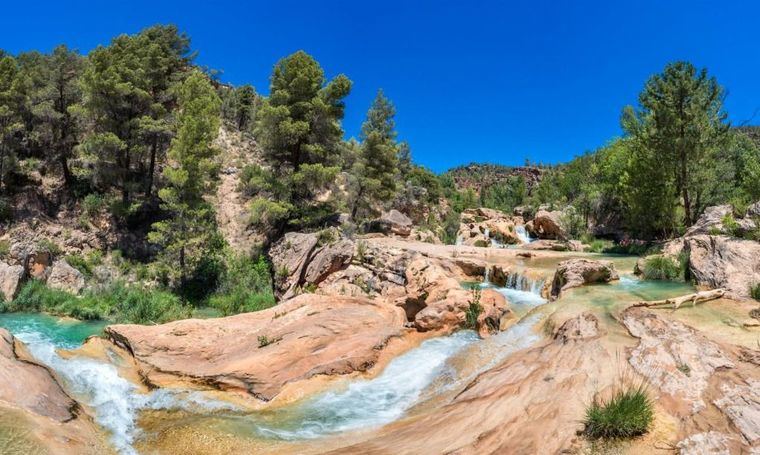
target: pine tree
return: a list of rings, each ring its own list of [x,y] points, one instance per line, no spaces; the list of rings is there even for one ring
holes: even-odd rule
[[[18,113],[21,100],[19,96],[19,70],[16,60],[10,56],[5,56],[0,61],[0,191],[4,190],[7,183],[7,175],[15,168],[16,158],[15,149],[17,145],[16,133],[23,129],[23,123]]]
[[[203,197],[213,189],[218,169],[214,159],[219,152],[211,145],[218,133],[221,101],[206,76],[196,70],[177,89],[179,106],[177,135],[173,140],[168,153],[169,164],[162,173],[168,185],[159,191],[163,209],[170,213],[170,218],[153,224],[153,229],[149,234],[149,240],[163,247],[162,255],[166,263],[176,264],[181,284],[185,284],[190,274],[197,266],[211,244],[216,232],[212,207]]]
[[[236,120],[237,126],[240,131],[245,131],[249,128],[254,116],[254,108],[256,100],[256,93],[251,85],[244,85],[235,90],[237,99],[236,112]]]
[[[395,120],[395,108],[380,90],[367,113],[367,117],[362,126],[361,135],[362,142],[361,155],[355,170],[358,186],[354,200],[351,216],[355,218],[359,209],[371,210],[373,205],[389,200],[394,196],[396,189],[396,177],[399,147],[396,143]]]
[[[651,76],[639,97],[639,109],[625,108],[623,116],[623,127],[627,134],[635,138],[638,144],[646,150],[642,151],[657,161],[657,165],[647,167],[655,173],[651,176],[643,176],[638,185],[668,185],[672,182],[683,209],[683,226],[691,226],[705,207],[706,175],[716,151],[725,142],[729,126],[726,122],[727,116],[723,110],[724,91],[715,78],[709,76],[706,69],[698,70],[688,62],[676,62],[667,65],[662,73]],[[661,175],[658,166],[667,170],[669,175]]]

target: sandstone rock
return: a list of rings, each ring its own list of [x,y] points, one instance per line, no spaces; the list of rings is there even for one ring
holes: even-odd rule
[[[550,212],[545,210],[539,210],[532,221],[531,234],[539,239],[566,240],[568,237],[561,224],[561,211],[554,211]]]
[[[680,455],[730,455],[727,435],[714,431],[709,431],[707,432],[694,434],[679,442],[676,446],[679,450]]]
[[[85,286],[85,279],[81,272],[70,265],[64,260],[58,260],[53,265],[47,280],[47,285],[52,288],[61,290],[75,294],[78,294]]]
[[[335,272],[343,269],[349,265],[353,257],[355,245],[353,241],[345,239],[332,244],[325,245],[320,247],[315,250],[304,272],[304,281],[310,284],[320,284],[326,277]]]
[[[725,216],[732,214],[733,210],[731,205],[721,205],[708,207],[693,226],[689,227],[685,233],[685,237],[702,234],[708,234],[712,230],[724,231],[724,229],[722,221]]]
[[[275,274],[275,295],[284,298],[288,298],[295,294],[295,290],[301,283],[304,269],[308,263],[309,258],[318,242],[317,235],[313,233],[299,233],[291,232],[284,235],[270,250],[269,254]]]
[[[720,347],[695,330],[679,322],[666,319],[652,312],[638,308],[629,308],[622,314],[622,321],[632,336],[639,338],[639,345],[630,352],[629,362],[635,370],[648,379],[649,383],[656,387],[671,400],[675,402],[674,408],[679,409],[684,416],[698,412],[706,406],[702,396],[717,369],[734,368],[734,363]]]
[[[428,243],[437,244],[443,244],[439,237],[432,231],[428,229],[424,229],[416,227],[413,227],[409,236],[410,240]]]
[[[592,283],[605,283],[619,278],[612,261],[602,261],[578,258],[564,261],[559,263],[552,282],[550,293],[550,298],[555,299],[559,297],[562,292],[568,289]]]
[[[750,285],[754,283],[760,283],[760,242],[736,239],[723,236],[697,235],[685,239],[685,248],[689,253],[689,264],[690,272],[697,284],[714,288],[724,288],[735,296],[748,298]]]
[[[724,384],[721,390],[726,394],[713,402],[732,422],[739,430],[747,442],[752,446],[756,446],[760,445],[760,379],[754,379],[750,378],[747,383],[742,385],[734,384]]]
[[[561,240],[554,240],[540,239],[524,245],[521,247],[525,249],[536,250],[566,251],[584,251],[584,246],[581,242],[574,240],[567,241]]]
[[[2,292],[2,296],[6,301],[10,301],[14,299],[20,289],[21,280],[23,279],[24,269],[22,265],[9,265],[4,262],[0,262],[0,292]]]
[[[378,218],[369,223],[369,230],[372,232],[380,232],[388,234],[392,233],[404,237],[410,236],[413,224],[411,219],[397,210],[393,209],[388,212],[384,213]]]
[[[414,319],[415,327],[421,331],[443,331],[449,333],[464,325],[466,320],[466,313],[473,298],[473,292],[459,288],[450,290],[443,299],[432,301],[416,314]],[[482,311],[478,318],[476,329],[482,337],[499,331],[502,326],[502,318],[508,319],[513,316],[506,300],[502,294],[490,289],[486,289],[481,292],[480,303]]]
[[[598,319],[591,313],[584,313],[577,317],[570,319],[561,325],[554,333],[553,338],[564,343],[573,340],[581,340],[593,338],[599,336],[600,332]]]
[[[267,310],[222,318],[201,320],[189,319],[156,326],[114,325],[106,328],[106,334],[112,342],[132,353],[140,367],[140,375],[150,383],[161,386],[182,383],[250,394],[264,400],[269,400],[276,396],[285,384],[322,374],[338,375],[367,370],[375,364],[382,349],[390,338],[401,334],[406,319],[401,308],[380,301],[311,294],[303,294]]]

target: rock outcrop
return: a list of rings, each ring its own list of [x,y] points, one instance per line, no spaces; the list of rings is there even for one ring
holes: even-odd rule
[[[735,296],[745,298],[749,296],[750,286],[760,282],[760,243],[755,241],[732,238],[725,236],[697,235],[684,239],[684,249],[689,253],[689,265],[690,273],[697,284],[713,288],[724,288]]]
[[[106,328],[106,334],[112,342],[132,353],[140,369],[139,373],[147,382],[157,385],[189,384],[198,387],[242,392],[267,401],[273,399],[286,384],[320,375],[339,375],[366,370],[373,366],[388,340],[403,333],[406,317],[400,308],[382,301],[310,294],[303,294],[267,310],[222,318],[202,320],[190,319],[154,326],[128,325],[113,325]]]
[[[387,234],[394,234],[403,237],[408,237],[411,233],[413,225],[412,220],[407,216],[395,209],[389,211],[384,213],[378,218],[369,222],[369,228],[370,232],[379,232]]]
[[[10,301],[17,296],[21,283],[24,276],[24,267],[20,265],[10,265],[4,262],[0,261],[0,292],[2,292],[2,298],[6,301]]]
[[[733,210],[731,205],[709,206],[698,219],[697,222],[686,230],[685,236],[689,236],[713,233],[715,230],[720,231],[724,231],[723,220],[727,215],[732,215]]]
[[[611,261],[604,261],[579,258],[564,261],[559,263],[550,287],[548,298],[555,300],[566,290],[572,288],[592,283],[606,283],[619,278],[617,271]]]
[[[555,211],[539,210],[536,214],[531,224],[525,226],[530,228],[529,232],[535,237],[540,239],[559,240],[567,240],[568,236],[563,227],[561,221],[562,211]]]
[[[47,279],[47,284],[50,288],[62,290],[70,293],[77,294],[85,288],[85,279],[82,273],[70,265],[64,260],[58,260],[53,264],[48,278]]]
[[[17,438],[0,438],[8,447],[0,447],[0,453],[8,449],[12,453],[53,453],[57,454],[112,453],[92,423],[83,412],[78,403],[66,394],[49,370],[35,361],[26,351],[23,345],[4,329],[0,328],[0,430],[0,434],[17,434]]]
[[[496,244],[504,244],[505,245],[522,243],[515,229],[517,222],[522,223],[522,218],[509,216],[497,210],[485,208],[479,208],[475,209],[467,209],[462,212],[460,220],[460,227],[457,235],[458,243],[463,245],[487,247]]]

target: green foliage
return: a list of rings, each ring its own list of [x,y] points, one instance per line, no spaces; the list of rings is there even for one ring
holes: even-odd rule
[[[257,337],[259,345],[259,349],[273,343],[275,340],[269,338],[265,335],[262,335]]]
[[[47,238],[43,238],[37,241],[37,248],[41,251],[46,252],[54,257],[60,256],[63,253],[59,245]]]
[[[5,258],[9,255],[10,251],[10,242],[7,240],[0,240],[0,259],[4,259]]]
[[[677,280],[683,277],[684,273],[682,267],[675,261],[667,256],[659,255],[655,255],[647,258],[645,261],[643,273],[644,278],[648,280]]]
[[[31,280],[22,289],[16,299],[6,305],[4,310],[10,312],[44,312],[86,320],[94,320],[99,319],[125,323],[155,324],[183,318],[189,316],[189,309],[183,305],[178,297],[168,292],[159,290],[148,290],[116,284],[107,289],[85,293],[83,296],[75,296],[66,292],[49,288],[39,281]]]
[[[514,208],[525,203],[528,195],[528,192],[524,177],[518,175],[513,176],[509,176],[505,182],[483,187],[480,193],[480,206],[496,209],[510,214]]]
[[[752,298],[758,301],[760,301],[760,283],[753,283],[755,284],[751,284],[749,289],[750,289],[749,293]]]
[[[737,237],[743,237],[743,232],[739,224],[734,218],[732,214],[727,214],[722,218],[721,223],[725,231],[730,235]]]
[[[592,439],[611,439],[632,438],[647,433],[652,423],[654,415],[652,402],[647,391],[643,385],[636,387],[629,387],[616,391],[610,399],[602,400],[595,396],[591,404],[587,407],[583,423],[585,427],[584,432],[586,436]]]
[[[91,193],[86,196],[82,201],[82,208],[85,214],[90,217],[93,217],[99,214],[107,204],[104,196],[100,194],[95,193]]]
[[[163,261],[176,265],[180,281],[184,285],[213,245],[216,232],[212,206],[202,197],[213,189],[218,168],[214,159],[218,152],[211,144],[218,132],[221,102],[206,76],[195,70],[176,90],[180,108],[178,119],[178,131],[168,153],[174,165],[165,167],[163,174],[168,184],[159,191],[163,209],[171,213],[171,217],[153,224],[153,229],[148,236],[150,241],[162,246],[161,257]]]
[[[465,314],[465,328],[476,330],[477,328],[479,315],[483,312],[483,308],[480,302],[481,300],[481,291],[480,287],[472,287],[471,292],[472,296]]]
[[[208,299],[208,306],[217,309],[224,315],[228,315],[262,310],[275,305],[275,300],[272,292],[271,269],[264,256],[260,256],[255,260],[246,256],[238,256],[230,255],[226,257],[224,270],[221,275],[215,294]]]
[[[0,198],[0,222],[10,221],[12,218],[12,209],[10,203],[4,198]]]

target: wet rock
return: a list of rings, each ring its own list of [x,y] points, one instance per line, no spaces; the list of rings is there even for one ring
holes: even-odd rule
[[[46,283],[50,288],[57,289],[72,293],[77,295],[85,286],[85,279],[81,272],[70,265],[64,260],[58,260],[53,265]]]
[[[639,339],[639,345],[630,352],[629,362],[637,372],[647,378],[649,382],[675,403],[673,407],[684,415],[688,415],[698,412],[706,406],[703,396],[711,378],[717,369],[734,368],[734,363],[719,346],[694,329],[676,321],[666,319],[652,312],[639,308],[629,308],[622,314],[622,322],[631,335]]]
[[[408,237],[411,233],[413,224],[410,218],[397,210],[393,209],[384,213],[378,218],[369,223],[369,232],[381,232],[387,234],[394,234],[403,237]]]
[[[560,296],[562,292],[568,289],[592,283],[605,283],[619,278],[613,263],[609,261],[594,260],[578,258],[564,261],[559,263],[552,281],[549,298],[556,299]]]
[[[749,289],[751,284],[760,282],[760,242],[731,238],[724,236],[698,235],[685,239],[685,248],[689,254],[689,266],[691,275],[697,284],[713,288],[724,288],[735,296],[744,298],[749,297]]]
[[[222,318],[201,320],[189,319],[156,326],[116,325],[107,327],[106,334],[112,342],[132,353],[140,369],[139,374],[149,382],[158,385],[185,384],[250,394],[264,400],[270,400],[278,394],[285,384],[322,374],[337,375],[366,370],[374,365],[389,339],[401,334],[406,318],[401,309],[386,302],[344,297],[303,294],[266,310]]]
[[[4,262],[0,262],[0,292],[2,292],[2,297],[6,301],[10,301],[14,299],[18,293],[24,274],[24,267],[20,265],[9,265]]]

